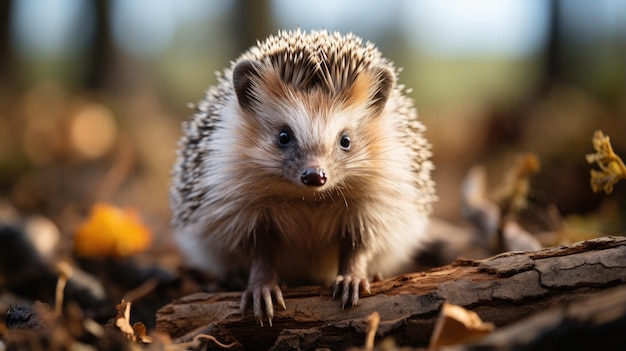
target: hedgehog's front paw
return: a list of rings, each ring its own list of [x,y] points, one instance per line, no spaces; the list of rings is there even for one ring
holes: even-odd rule
[[[344,309],[347,303],[350,302],[351,306],[355,307],[358,303],[360,289],[362,289],[370,295],[370,284],[368,278],[348,274],[344,275],[338,275],[334,281],[333,298],[335,298],[341,290],[342,309]]]
[[[256,320],[263,326],[263,304],[265,307],[265,312],[269,325],[272,326],[272,321],[274,314],[274,309],[272,299],[272,294],[276,302],[284,309],[286,309],[286,307],[280,287],[274,283],[270,283],[268,284],[263,284],[255,286],[250,286],[243,292],[240,303],[240,310],[243,316],[248,305],[249,300],[252,299],[253,305],[253,312]]]

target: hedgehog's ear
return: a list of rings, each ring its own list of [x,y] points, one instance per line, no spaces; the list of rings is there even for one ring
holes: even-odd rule
[[[371,108],[378,114],[383,110],[393,89],[395,82],[395,74],[389,67],[377,66],[370,69],[368,73],[370,74],[372,81],[372,90],[373,88]]]
[[[347,105],[360,105],[364,104],[369,108],[373,115],[379,115],[384,108],[393,89],[395,82],[395,74],[390,68],[383,66],[374,66],[358,74],[354,81],[344,94],[344,98]]]
[[[260,65],[258,62],[250,60],[243,60],[234,67],[232,75],[233,79],[233,86],[236,93],[239,104],[242,109],[248,111],[252,110],[253,105],[258,101],[253,92],[254,82],[260,75],[259,69]]]

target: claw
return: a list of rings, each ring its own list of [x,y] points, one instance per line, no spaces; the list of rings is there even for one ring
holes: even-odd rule
[[[370,285],[370,283],[368,279],[364,279],[361,283],[362,287],[368,295],[371,294]]]
[[[250,292],[251,291],[247,290],[243,292],[242,295],[240,302],[240,307],[241,317],[243,318],[245,315],[245,311],[247,308],[248,301],[250,297]]]
[[[335,299],[340,289],[340,284],[343,280],[344,279],[342,275],[338,275],[335,280],[334,285],[333,293],[332,295],[333,299]]]
[[[353,307],[357,305],[359,300],[360,292],[361,288],[369,294],[370,292],[370,284],[367,279],[349,275],[338,275],[335,280],[333,292],[333,299],[338,296],[339,291],[341,290],[342,311],[344,310],[346,305],[350,302],[350,305]]]
[[[342,310],[344,310],[347,303],[350,299],[350,290],[351,292],[350,285],[351,279],[346,279],[343,281],[342,302]],[[358,284],[356,290],[357,298],[358,300]],[[353,301],[352,305],[354,306],[357,303]]]
[[[256,320],[261,321],[261,326],[262,324],[262,316],[263,318],[261,299],[261,293],[260,288],[255,288],[253,291],[253,313]]]
[[[264,288],[263,286],[261,293],[265,306],[265,312],[268,319],[269,325],[272,326],[272,320],[274,315],[274,311],[271,293],[270,287],[265,286]]]
[[[286,306],[281,289],[277,286],[274,286],[274,290],[273,291],[275,298],[275,299],[279,305],[284,309],[282,310],[286,310]]]
[[[351,298],[350,298],[352,302],[352,307],[356,307],[359,297],[359,289],[361,285],[361,280],[359,279],[355,279],[352,283],[351,292],[352,290]]]
[[[242,295],[240,305],[240,309],[243,317],[248,306],[249,300],[252,299],[252,307],[254,316],[261,326],[262,328],[264,325],[263,320],[266,316],[269,326],[273,326],[274,308],[272,299],[272,295],[276,301],[284,310],[286,307],[282,292],[279,286],[274,284],[268,284],[246,289]]]

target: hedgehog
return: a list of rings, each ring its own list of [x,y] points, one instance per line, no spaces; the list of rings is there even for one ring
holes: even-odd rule
[[[333,297],[341,298],[341,307],[357,305],[362,292],[370,293],[370,278],[402,273],[426,240],[428,219],[436,196],[432,178],[431,146],[424,136],[425,127],[418,119],[415,107],[404,86],[397,83],[399,70],[372,44],[351,33],[344,35],[324,30],[306,32],[299,30],[281,31],[252,47],[222,72],[217,73],[218,83],[207,90],[190,121],[184,122],[170,192],[173,237],[188,264],[224,281],[238,273],[247,276],[247,284],[241,298],[240,308],[242,315],[251,304],[254,316],[262,326],[264,317],[271,326],[275,303],[286,309],[281,284],[326,284],[332,287]]]

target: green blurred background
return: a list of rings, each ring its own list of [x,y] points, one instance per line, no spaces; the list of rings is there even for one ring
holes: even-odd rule
[[[499,182],[519,152],[535,152],[542,164],[541,173],[533,177],[532,200],[539,204],[555,204],[570,225],[583,232],[623,233],[626,226],[626,184],[618,184],[611,196],[591,193],[585,154],[593,151],[590,140],[594,130],[601,129],[611,137],[616,152],[626,157],[626,2],[619,0],[521,0],[317,1],[89,0],[3,0],[0,4],[0,199],[8,201],[24,214],[37,213],[50,217],[68,234],[93,203],[104,201],[140,209],[151,228],[165,238],[168,230],[167,188],[181,122],[192,114],[189,104],[201,99],[206,88],[216,82],[214,71],[223,69],[245,49],[280,29],[323,29],[353,32],[377,45],[386,57],[404,69],[399,81],[409,87],[432,143],[440,201],[435,206],[436,216],[459,222],[459,188],[468,168],[479,163],[487,165],[491,182]]]

